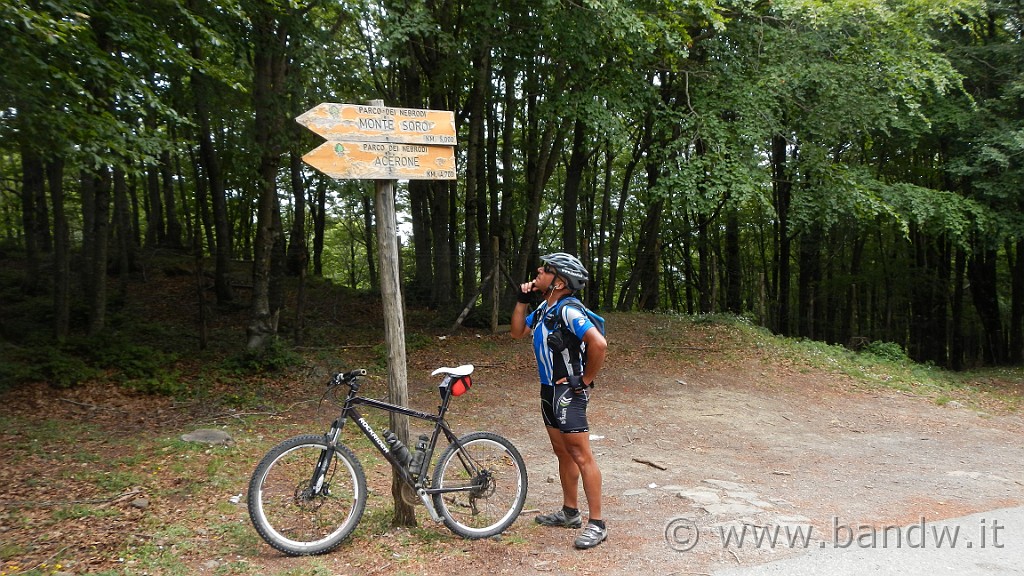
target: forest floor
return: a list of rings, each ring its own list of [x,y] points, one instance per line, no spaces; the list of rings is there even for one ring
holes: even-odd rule
[[[905,526],[1024,504],[1024,421],[1019,408],[1024,391],[1018,372],[992,373],[941,391],[924,385],[888,386],[887,364],[865,364],[863,377],[852,377],[766,333],[735,323],[699,322],[669,315],[608,313],[609,355],[590,406],[592,443],[603,475],[603,507],[610,534],[607,542],[588,552],[573,549],[574,530],[537,527],[531,517],[561,505],[555,462],[539,417],[536,375],[529,342],[465,327],[452,334],[430,329],[429,312],[411,312],[407,324],[416,334],[409,352],[410,405],[430,412],[438,395],[430,373],[435,367],[475,363],[474,389],[454,401],[448,420],[458,433],[489,429],[510,439],[525,457],[530,480],[526,511],[503,535],[480,541],[460,540],[418,508],[419,528],[391,527],[390,471],[363,440],[351,441],[371,484],[371,500],[360,527],[338,550],[315,558],[288,558],[263,543],[249,522],[245,501],[248,478],[262,455],[279,441],[299,433],[322,433],[333,414],[317,408],[327,374],[360,366],[372,370],[367,391],[380,397],[387,393],[378,337],[345,331],[352,322],[374,322],[372,308],[361,318],[348,318],[352,305],[319,302],[312,309],[321,324],[339,328],[304,349],[303,365],[282,372],[228,378],[197,363],[180,368],[192,378],[216,379],[204,393],[177,399],[144,395],[100,381],[60,390],[41,384],[20,387],[0,396],[0,574],[248,574],[257,575],[486,574],[710,574],[719,569],[761,563],[888,526]],[[799,528],[813,531],[810,542],[725,544],[731,528],[736,536],[745,529]],[[197,428],[219,428],[234,439],[226,446],[197,445],[180,439]],[[188,301],[188,282],[151,291],[167,311]]]

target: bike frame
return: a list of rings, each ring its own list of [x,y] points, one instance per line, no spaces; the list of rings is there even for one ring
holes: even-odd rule
[[[458,438],[448,425],[444,418],[451,398],[451,394],[445,394],[436,414],[416,410],[388,402],[358,395],[359,383],[352,381],[347,383],[349,391],[340,414],[333,422],[325,437],[330,448],[321,455],[309,488],[314,495],[322,487],[325,476],[333,459],[333,449],[338,443],[342,430],[348,419],[352,419],[362,433],[391,465],[403,482],[412,488],[427,508],[433,520],[440,522],[441,518],[433,506],[431,498],[432,494],[471,491],[478,487],[474,485],[455,488],[428,488],[423,485],[423,479],[427,477],[438,439],[442,433],[449,442],[461,446],[458,442]],[[416,480],[392,453],[388,445],[357,409],[356,406],[364,406],[431,422],[435,425],[425,452],[422,472]],[[476,468],[460,450],[459,457],[465,466],[473,472],[473,479],[477,476]]]

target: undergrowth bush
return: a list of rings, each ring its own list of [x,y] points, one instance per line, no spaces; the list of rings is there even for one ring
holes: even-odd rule
[[[102,371],[91,365],[84,359],[58,346],[33,346],[25,348],[6,347],[0,355],[0,387],[6,389],[18,384],[29,382],[45,382],[57,388],[69,388],[100,375]]]
[[[92,337],[75,336],[62,345],[37,343],[23,347],[7,346],[0,353],[0,381],[9,386],[30,382],[44,382],[58,388],[71,388],[82,382],[101,377],[108,377],[125,386],[153,393],[176,394],[182,392],[173,371],[176,356],[135,342],[125,334],[106,333]]]
[[[911,361],[902,346],[896,343],[879,341],[873,341],[865,346],[859,351],[863,354],[868,354],[883,360],[901,363]]]
[[[222,369],[231,374],[242,374],[276,372],[303,364],[303,358],[285,341],[278,337],[271,339],[268,345],[261,350],[246,350],[238,354],[228,357],[222,364]]]

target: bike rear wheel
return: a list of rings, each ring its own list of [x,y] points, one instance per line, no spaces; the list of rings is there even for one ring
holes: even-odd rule
[[[526,500],[528,481],[524,460],[512,443],[501,436],[488,432],[475,432],[462,437],[448,447],[439,459],[433,477],[433,489],[458,490],[433,494],[433,502],[445,525],[456,534],[468,539],[486,538],[501,533],[516,520]]]
[[[323,436],[305,435],[288,439],[270,450],[257,466],[250,481],[248,493],[248,508],[251,521],[259,534],[273,548],[293,556],[322,554],[333,550],[354,530],[364,512],[367,496],[365,474],[361,465],[352,452],[343,445],[334,446],[331,462],[325,462],[325,472],[318,481],[313,479],[318,463],[329,448]]]

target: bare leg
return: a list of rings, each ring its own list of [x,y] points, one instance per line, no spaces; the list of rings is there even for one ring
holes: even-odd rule
[[[564,439],[566,435],[562,433],[556,428],[546,427],[553,450],[558,460],[560,482],[563,494],[563,505],[570,508],[578,508],[578,488],[580,476],[580,470],[567,448]]]
[[[566,494],[567,484],[571,487],[573,503],[577,501],[576,493],[579,480],[582,476],[583,486],[589,508],[589,519],[594,520],[602,520],[602,476],[591,449],[588,432],[572,433],[565,434],[555,431],[561,438],[562,451],[566,453],[573,465],[563,465],[563,458],[559,454],[559,467],[562,478],[563,494]],[[567,483],[566,472],[570,467],[572,471],[571,484]],[[567,499],[566,506],[578,508],[569,504]],[[560,452],[556,447],[556,455]]]

